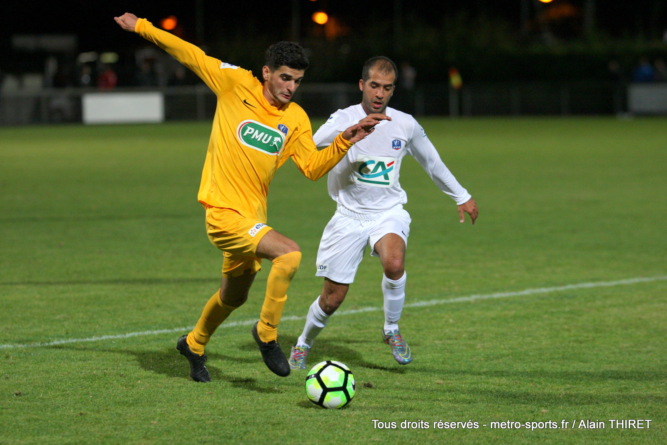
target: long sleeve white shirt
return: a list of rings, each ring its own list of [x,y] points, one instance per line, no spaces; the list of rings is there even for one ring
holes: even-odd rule
[[[385,112],[393,120],[380,122],[373,133],[351,147],[345,156],[328,174],[328,190],[331,197],[339,205],[357,213],[372,213],[383,212],[399,205],[407,203],[407,195],[401,187],[399,180],[401,163],[406,154],[412,155],[432,179],[440,190],[449,196],[459,205],[468,201],[472,197],[458,182],[442,161],[437,151],[417,121],[410,115],[388,107]],[[362,106],[358,104],[333,113],[326,123],[319,128],[313,138],[317,147],[328,147],[339,133],[367,116]]]

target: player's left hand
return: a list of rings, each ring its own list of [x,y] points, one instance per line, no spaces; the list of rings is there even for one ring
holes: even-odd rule
[[[356,124],[346,129],[343,133],[343,138],[352,143],[358,142],[366,137],[374,131],[374,127],[382,121],[385,120],[392,120],[389,116],[378,114],[370,114]]]
[[[465,219],[465,215],[464,212],[469,214],[471,218],[473,226],[474,225],[478,215],[478,209],[475,200],[472,198],[465,203],[458,206],[458,210],[460,217],[460,223],[464,223]]]

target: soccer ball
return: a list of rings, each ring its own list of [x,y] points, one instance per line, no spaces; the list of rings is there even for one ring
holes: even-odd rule
[[[306,392],[309,399],[315,404],[324,408],[332,409],[341,408],[349,404],[355,393],[355,381],[352,373],[346,365],[340,362],[327,360],[316,365],[310,370],[306,378]]]

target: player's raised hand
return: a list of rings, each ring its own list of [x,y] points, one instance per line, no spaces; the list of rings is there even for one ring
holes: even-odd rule
[[[475,200],[471,198],[470,200],[463,204],[458,206],[458,210],[460,217],[460,223],[464,223],[465,219],[465,215],[464,212],[469,214],[471,218],[473,226],[478,215],[478,209]]]
[[[391,118],[385,115],[379,114],[370,114],[356,124],[346,129],[343,133],[344,138],[352,143],[358,142],[366,137],[374,131],[374,127],[382,121],[385,120],[391,120]]]
[[[114,19],[121,27],[123,29],[130,32],[134,32],[135,30],[136,23],[138,19],[134,14],[126,13],[119,17],[114,17]]]

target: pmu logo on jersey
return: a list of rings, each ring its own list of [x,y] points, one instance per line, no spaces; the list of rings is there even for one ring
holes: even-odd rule
[[[395,171],[394,166],[396,159],[388,157],[372,157],[359,155],[355,164],[354,175],[355,181],[379,187],[389,187],[394,183]]]
[[[284,134],[280,131],[252,120],[245,120],[238,125],[237,132],[237,137],[241,144],[253,149],[263,152],[270,155],[278,155],[283,146],[285,138]]]
[[[396,139],[392,141],[392,149],[396,150],[400,150],[401,149],[402,141],[398,139]]]
[[[279,130],[286,136],[287,136],[289,129],[283,124],[279,124],[278,127]]]

